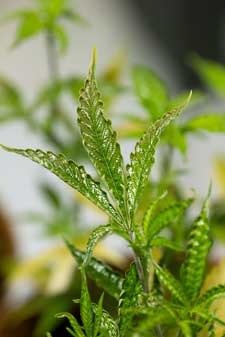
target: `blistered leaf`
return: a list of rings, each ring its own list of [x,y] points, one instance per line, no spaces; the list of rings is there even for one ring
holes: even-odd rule
[[[41,150],[25,149],[27,150],[21,149],[11,148],[1,145],[1,146],[5,151],[16,153],[28,158],[44,167],[49,170],[69,185],[77,190],[87,198],[111,216],[118,220],[117,213],[109,201],[107,195],[101,188],[98,182],[94,181],[91,176],[87,174],[83,166],[78,166],[71,160],[67,160],[63,154],[59,154],[57,155],[50,151],[46,152]]]
[[[147,238],[149,243],[151,243],[151,240],[157,235],[165,228],[170,225],[174,224],[184,213],[187,208],[189,207],[193,200],[193,199],[190,198],[179,202],[176,202],[164,209],[159,212],[154,218],[149,221],[146,231]]]
[[[103,293],[100,298],[96,309],[95,316],[94,326],[93,337],[97,337],[98,333],[100,332],[102,316],[102,310],[103,312],[102,306],[104,297],[104,293]]]
[[[160,201],[161,200],[166,196],[167,192],[168,191],[165,191],[153,200],[148,207],[144,215],[142,223],[142,224],[143,231],[145,235],[146,237],[148,233],[148,229],[154,215],[154,213]]]
[[[138,305],[139,297],[140,294],[142,293],[143,289],[138,276],[135,265],[133,263],[130,268],[125,277],[125,279],[123,283],[122,291],[120,295],[119,304],[119,326],[120,336],[124,336],[131,326],[132,321],[134,314],[133,312],[128,310],[129,309],[133,307]]]
[[[141,103],[145,108],[148,112],[153,120],[156,120],[162,116],[166,110],[168,102],[168,93],[166,88],[163,82],[150,70],[144,66],[137,66],[133,68],[132,74],[134,87],[134,88],[137,95]]]
[[[209,289],[197,300],[196,305],[198,306],[200,305],[209,306],[216,300],[222,297],[225,297],[225,283],[224,285],[220,284],[222,285],[218,285]]]
[[[115,131],[112,130],[111,122],[104,117],[103,112],[103,107],[97,85],[95,75],[95,52],[94,50],[92,61],[87,79],[85,83],[84,89],[81,90],[80,95],[78,111],[78,123],[80,127],[83,143],[100,177],[104,178],[104,179],[112,193],[124,212],[125,212],[124,197],[123,166],[123,162],[119,144],[117,143]]]
[[[186,106],[189,103],[190,95],[182,104],[173,110],[163,115],[163,117],[158,120],[153,124],[152,123],[141,139],[137,143],[135,147],[135,152],[131,154],[131,161],[127,168],[128,172],[127,182],[128,186],[127,190],[129,211],[130,211],[132,217],[138,205],[139,200],[142,193],[147,183],[150,172],[155,159],[156,146],[159,141],[161,134],[165,129],[179,114]]]
[[[185,292],[188,297],[190,301],[195,300],[196,296],[198,295],[202,285],[204,273],[205,271],[206,259],[211,245],[211,241],[209,237],[209,224],[208,220],[209,198],[209,194],[204,203],[200,214],[194,222],[191,228],[189,236],[188,241],[187,251],[184,263],[182,267],[182,283],[185,289]]]
[[[82,267],[81,271],[82,279],[81,289],[80,308],[80,312],[82,321],[87,337],[92,337],[93,331],[93,313],[92,304],[87,286],[87,284],[86,275],[84,270]]]
[[[120,294],[122,287],[123,279],[120,274],[112,270],[111,268],[100,261],[93,257],[89,261],[85,268],[86,271],[89,277],[96,282],[99,287],[102,288],[112,296],[118,298]],[[72,244],[66,240],[67,247],[68,247],[71,253],[74,257],[77,263],[81,266],[84,262],[86,254],[78,249]]]
[[[167,269],[163,268],[162,268],[158,265],[155,266],[155,271],[158,278],[160,282],[163,286],[169,290],[173,297],[181,303],[186,303],[187,300],[183,289],[181,283],[177,280],[175,278]]]
[[[118,337],[120,336],[118,326],[114,319],[111,316],[107,311],[103,309],[102,311],[101,322],[101,327],[102,335],[105,336],[105,335],[111,337]],[[93,305],[94,312],[96,313],[97,311],[97,306],[95,305]]]
[[[58,318],[67,318],[71,326],[77,337],[85,337],[85,335],[82,329],[77,321],[77,320],[72,314],[65,312],[61,312],[63,313],[59,313],[55,316]]]
[[[91,257],[93,253],[94,248],[98,241],[100,240],[112,230],[110,225],[104,225],[97,227],[91,234],[88,241],[87,246],[86,256],[84,264],[87,265],[89,264]]]

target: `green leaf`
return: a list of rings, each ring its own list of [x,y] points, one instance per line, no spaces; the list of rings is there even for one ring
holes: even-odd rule
[[[100,332],[102,316],[102,310],[103,312],[102,306],[104,297],[104,293],[103,293],[100,298],[99,300],[95,314],[94,328],[93,337],[97,337],[98,333]]]
[[[65,312],[61,312],[63,313],[59,313],[55,316],[58,318],[67,318],[69,321],[71,326],[77,337],[85,337],[85,335],[82,329],[77,321],[77,320],[72,314]]]
[[[28,158],[33,161],[41,165],[53,173],[69,185],[74,188],[95,204],[100,208],[105,211],[108,215],[114,217],[115,220],[120,223],[117,213],[109,201],[106,193],[101,189],[100,184],[92,179],[90,175],[87,174],[83,166],[78,166],[71,160],[67,160],[63,154],[55,154],[49,151],[45,152],[41,150],[26,149],[22,149],[10,148],[3,145],[0,145],[4,150],[18,154]]]
[[[195,300],[198,295],[202,285],[204,274],[207,256],[211,245],[211,241],[209,237],[209,226],[208,217],[209,201],[209,197],[210,191],[203,205],[202,210],[200,214],[194,222],[191,228],[188,240],[187,251],[186,255],[185,260],[182,266],[182,273],[181,277],[182,283],[185,289],[185,292],[190,301]]]
[[[19,23],[16,32],[16,36],[14,41],[13,46],[16,46],[20,44],[26,40],[35,36],[41,32],[43,28],[43,23],[39,15],[36,11],[28,10],[20,10],[22,11],[15,12],[15,13],[12,17],[12,18],[16,17],[19,19]]]
[[[107,266],[100,261],[93,257],[92,257],[87,265],[86,265],[85,269],[88,275],[91,279],[95,281],[98,286],[103,289],[112,296],[118,299],[121,292],[122,288],[123,279],[119,273],[115,272],[108,266]],[[81,266],[84,262],[86,254],[78,249],[66,239],[65,242],[72,255],[73,255],[77,263]]]
[[[171,240],[164,237],[157,237],[151,241],[151,247],[165,247],[175,251],[182,251],[183,249],[184,248],[180,245],[176,243]]]
[[[135,92],[139,99],[141,103],[148,112],[153,120],[156,120],[161,117],[164,113],[167,107],[168,103],[168,93],[166,88],[163,82],[150,70],[144,66],[137,66],[133,68],[132,75],[134,87]]]
[[[225,67],[213,61],[208,60],[204,60],[204,59],[197,55],[194,55],[191,59],[191,63],[194,69],[198,74],[206,85],[220,94],[225,95]]]
[[[165,129],[179,114],[186,106],[190,99],[190,94],[189,97],[179,106],[173,110],[163,115],[163,117],[150,126],[143,136],[138,142],[135,147],[135,152],[131,154],[131,161],[127,168],[128,174],[127,181],[128,185],[127,189],[128,201],[128,205],[130,213],[132,218],[137,207],[141,195],[147,183],[151,169],[155,159],[156,146],[159,141],[161,134]]]
[[[160,201],[161,200],[167,195],[167,191],[165,191],[157,197],[151,202],[144,215],[142,223],[143,232],[145,236],[146,237],[148,233],[149,224],[151,223],[154,213]]]
[[[106,336],[104,335],[111,337],[119,337],[119,332],[117,324],[115,321],[107,311],[103,309],[102,311],[101,322],[101,329],[103,334],[101,335]],[[97,311],[97,306],[95,305],[93,305],[94,312],[96,313]]]
[[[201,306],[203,305],[208,307],[209,306],[217,299],[223,297],[225,297],[225,285],[218,285],[214,287],[213,287],[208,290],[197,300],[196,304],[197,306]]]
[[[85,265],[89,264],[91,257],[93,253],[94,248],[99,240],[100,240],[112,230],[111,226],[109,225],[103,225],[98,227],[91,233],[91,234],[88,240],[87,246],[86,257],[84,263]]]
[[[181,303],[186,303],[186,297],[183,289],[181,283],[177,280],[175,278],[167,269],[163,268],[162,269],[159,265],[155,265],[155,271],[158,278],[160,282],[163,286],[169,290],[173,297],[179,301]]]
[[[68,48],[69,41],[68,40],[68,36],[65,30],[61,25],[57,24],[55,26],[54,24],[53,30],[54,36],[57,42],[58,42],[59,48],[62,54],[65,53],[65,52]]]
[[[204,114],[206,115],[201,115],[190,120],[183,126],[186,131],[190,131],[201,130],[211,132],[225,132],[225,115],[211,114]]]
[[[178,149],[181,153],[181,154],[185,154],[187,150],[187,141],[186,136],[183,129],[179,126],[174,123],[172,125],[171,123],[164,133],[162,139],[162,141],[166,143],[171,145],[173,147]]]
[[[165,228],[170,225],[174,224],[182,215],[187,208],[189,207],[193,200],[193,199],[189,198],[189,199],[174,203],[166,208],[160,211],[148,224],[148,226],[146,230],[147,240],[148,240],[148,244],[151,244],[151,240],[157,235]]]
[[[81,269],[82,281],[81,289],[80,308],[81,320],[82,320],[87,337],[92,337],[93,333],[93,313],[92,304],[87,286],[86,274],[83,268]]]
[[[138,276],[135,265],[133,263],[126,275],[125,280],[124,279],[122,290],[119,301],[119,326],[120,336],[124,336],[127,331],[131,326],[132,321],[134,314],[134,312],[127,310],[133,307],[138,305],[139,297],[139,296],[143,291],[143,289]]]
[[[189,93],[188,91],[185,91],[183,92],[174,98],[170,101],[167,108],[171,110],[172,109],[183,102],[185,98],[186,97],[187,97]],[[193,90],[192,93],[191,101],[190,102],[188,108],[192,107],[192,106],[197,104],[201,102],[205,98],[205,94],[202,92],[198,90]]]
[[[46,335],[46,337],[52,337],[51,333],[47,332]]]
[[[208,337],[215,337],[215,330],[214,323],[212,323],[209,325],[208,332]]]
[[[125,212],[124,195],[123,161],[119,145],[116,140],[116,133],[112,130],[111,121],[104,118],[103,111],[103,106],[97,86],[95,75],[95,52],[94,50],[88,77],[85,83],[85,87],[81,90],[80,95],[78,111],[78,123],[80,127],[83,143],[100,177],[103,178],[124,212]]]

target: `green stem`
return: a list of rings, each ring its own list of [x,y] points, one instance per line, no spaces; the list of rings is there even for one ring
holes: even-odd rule
[[[143,286],[143,290],[147,293],[149,292],[148,285],[148,280],[146,280],[145,274],[142,262],[141,263],[141,258],[134,253],[134,257],[135,263],[137,270],[139,278]]]

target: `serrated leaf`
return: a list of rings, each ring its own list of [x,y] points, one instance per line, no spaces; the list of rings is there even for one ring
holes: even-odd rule
[[[225,132],[225,115],[211,114],[205,114],[194,118],[190,120],[183,126],[185,130],[190,131],[201,130],[211,132]]]
[[[155,211],[158,205],[160,200],[161,200],[167,195],[167,191],[165,191],[157,197],[151,202],[146,211],[143,217],[142,224],[143,232],[145,236],[147,236],[149,224],[151,221]]]
[[[105,336],[105,334],[110,337],[119,337],[119,332],[117,323],[115,321],[107,311],[103,309],[102,311],[101,322],[102,335]],[[93,304],[93,307],[95,314],[97,310],[97,305]]]
[[[190,301],[195,300],[200,290],[202,285],[206,262],[206,259],[211,245],[211,241],[209,237],[209,224],[208,220],[209,198],[209,194],[204,203],[200,214],[194,222],[191,228],[188,240],[187,251],[186,255],[185,260],[182,267],[182,273],[181,277],[182,279],[182,283],[185,289],[185,292]]]
[[[172,224],[180,218],[184,212],[190,205],[192,203],[193,199],[189,198],[189,199],[174,203],[166,208],[162,210],[149,222],[146,230],[146,234],[149,245],[150,244],[152,239],[162,231],[163,229]]]
[[[41,150],[26,149],[22,149],[10,148],[3,145],[0,145],[4,150],[18,154],[28,158],[33,161],[41,165],[53,173],[69,185],[74,188],[95,204],[100,208],[105,211],[108,215],[114,217],[118,223],[119,220],[117,213],[114,208],[110,203],[106,193],[101,189],[100,184],[92,179],[90,175],[87,174],[83,166],[78,166],[71,160],[67,160],[63,154],[55,154],[49,151],[45,152]]]
[[[93,337],[97,337],[97,336],[100,331],[101,326],[102,314],[103,309],[102,308],[104,296],[104,293],[103,293],[100,298],[99,300],[95,314],[94,329],[93,333]]]
[[[198,90],[193,90],[191,100],[189,106],[188,106],[189,108],[201,102],[205,98],[205,94],[202,92]],[[185,91],[183,92],[174,98],[170,101],[167,108],[171,109],[182,103],[185,98],[186,97],[187,97],[189,92],[187,91]]]
[[[103,289],[112,296],[118,299],[121,292],[122,288],[123,279],[120,274],[114,271],[108,266],[104,264],[100,261],[93,257],[92,257],[87,265],[86,265],[85,269],[88,275],[91,279],[95,281],[98,286]],[[81,266],[84,262],[86,254],[78,249],[72,244],[67,240],[65,240],[67,246],[71,253],[74,257],[77,263]]]
[[[109,225],[103,225],[98,227],[90,234],[87,245],[86,257],[84,263],[86,265],[88,265],[90,261],[91,257],[93,253],[94,248],[99,240],[100,240],[112,230],[111,226]]]
[[[84,327],[87,337],[92,337],[93,331],[93,313],[92,304],[87,286],[87,284],[86,275],[84,270],[82,267],[81,271],[82,279],[81,289],[80,308],[81,319],[84,326]]]
[[[184,248],[180,245],[176,243],[171,240],[164,237],[157,237],[151,241],[151,247],[165,247],[175,251],[182,251],[183,249]]]
[[[85,335],[82,329],[77,321],[77,319],[71,314],[67,312],[63,312],[56,315],[57,318],[67,318],[70,323],[71,326],[77,337],[85,337]]]
[[[119,304],[119,326],[120,336],[124,336],[127,331],[131,326],[132,321],[134,314],[132,311],[127,310],[133,306],[138,306],[139,296],[143,291],[143,289],[138,276],[136,268],[134,264],[132,264],[129,270],[126,275],[125,279],[123,283],[122,291],[120,295]]]
[[[183,289],[181,284],[167,269],[163,268],[162,269],[159,265],[155,265],[155,271],[158,278],[160,282],[163,286],[169,290],[173,297],[181,303],[186,303],[186,297]]]
[[[127,182],[128,207],[132,218],[137,207],[141,195],[145,187],[148,180],[151,169],[155,159],[156,146],[159,141],[161,134],[165,129],[179,114],[185,107],[189,103],[190,95],[184,102],[184,103],[173,110],[163,115],[163,117],[150,126],[143,136],[138,142],[135,147],[135,152],[131,154],[131,161],[127,168],[128,173]]]
[[[137,66],[133,68],[132,75],[134,87],[136,93],[141,103],[148,112],[153,120],[156,120],[161,117],[164,113],[166,109],[168,102],[169,97],[168,96],[168,92],[163,82],[150,70],[144,66]]]
[[[84,88],[80,93],[79,105],[77,110],[78,114],[78,124],[79,124],[83,142],[88,154],[100,177],[104,179],[108,187],[112,192],[115,198],[121,207],[121,208],[125,213],[124,194],[123,162],[119,144],[117,143],[115,131],[112,130],[111,122],[104,117],[103,110],[103,106],[100,95],[98,91],[95,75],[95,52],[94,52],[88,76]]]
[[[198,306],[200,305],[209,306],[217,299],[223,297],[225,297],[225,285],[220,285],[213,287],[208,290],[197,300],[196,305]]]

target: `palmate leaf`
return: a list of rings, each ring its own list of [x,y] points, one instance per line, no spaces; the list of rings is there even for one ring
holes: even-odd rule
[[[28,158],[44,167],[49,170],[69,185],[74,188],[95,204],[118,222],[120,223],[120,219],[115,209],[110,203],[106,193],[102,190],[99,183],[92,179],[90,175],[87,174],[83,166],[78,166],[71,160],[67,160],[63,154],[59,154],[57,155],[50,151],[46,152],[40,150],[26,149],[22,149],[10,148],[3,145],[0,145],[4,150],[18,154]]]
[[[127,331],[131,326],[132,321],[134,314],[134,312],[129,310],[131,308],[138,305],[139,296],[143,291],[143,289],[138,276],[136,268],[134,264],[132,264],[129,270],[126,275],[125,280],[124,279],[122,290],[119,301],[119,326],[120,336],[124,336]]]
[[[182,266],[182,271],[181,280],[183,285],[185,289],[186,294],[191,301],[195,299],[198,295],[201,288],[205,270],[206,260],[211,245],[211,241],[209,237],[209,224],[208,219],[209,199],[209,195],[208,195],[203,205],[202,210],[200,214],[194,222],[191,228],[188,240],[187,252],[186,255],[185,260]]]
[[[214,287],[213,287],[208,290],[197,300],[196,305],[199,306],[209,306],[217,299],[223,297],[225,297],[225,285],[219,285]]]
[[[93,253],[94,248],[98,241],[101,239],[111,231],[112,229],[110,225],[101,225],[103,226],[98,226],[91,234],[88,240],[87,246],[86,257],[84,263],[86,266],[90,261],[90,259]]]
[[[91,65],[89,71],[88,77],[85,83],[84,89],[81,89],[78,110],[78,124],[79,124],[83,142],[88,154],[100,177],[104,179],[108,187],[111,191],[116,200],[121,207],[123,213],[125,213],[124,192],[123,162],[119,144],[117,143],[115,131],[112,130],[111,122],[104,117],[103,112],[103,106],[97,86],[95,75],[95,51],[94,49]]]
[[[82,279],[81,291],[80,306],[80,311],[82,323],[83,323],[86,334],[87,337],[92,337],[93,331],[93,321],[94,315],[93,311],[92,304],[87,286],[87,284],[86,275],[84,270],[82,267],[81,271]]]
[[[177,280],[175,278],[167,269],[163,268],[156,264],[155,267],[155,271],[160,283],[166,288],[169,290],[173,297],[181,303],[186,303],[187,300],[183,289],[181,283]]]
[[[162,231],[163,229],[172,224],[179,219],[187,208],[189,207],[193,200],[193,199],[189,198],[189,199],[174,203],[161,211],[151,220],[151,218],[147,226],[146,224],[146,234],[149,245],[150,244],[152,239]]]
[[[171,111],[163,115],[163,117],[158,120],[153,124],[152,123],[143,136],[138,142],[135,147],[135,151],[131,155],[131,161],[127,168],[128,173],[127,182],[128,207],[132,218],[137,207],[141,195],[146,185],[153,164],[155,159],[156,144],[159,142],[160,136],[165,129],[177,116],[184,109],[188,103],[190,99],[191,95],[180,105],[175,108]]]
[[[72,332],[74,332],[77,337],[85,337],[85,335],[81,327],[77,321],[77,319],[71,314],[67,312],[61,312],[63,313],[59,313],[55,316],[58,318],[67,318],[72,328]]]
[[[118,299],[120,295],[122,289],[123,279],[120,274],[114,271],[108,266],[104,264],[96,258],[92,257],[86,265],[85,269],[88,275],[91,279],[95,281],[98,286],[103,289],[112,296]],[[82,266],[86,257],[86,253],[79,250],[71,243],[67,240],[64,240],[68,248],[78,264],[78,265]]]

